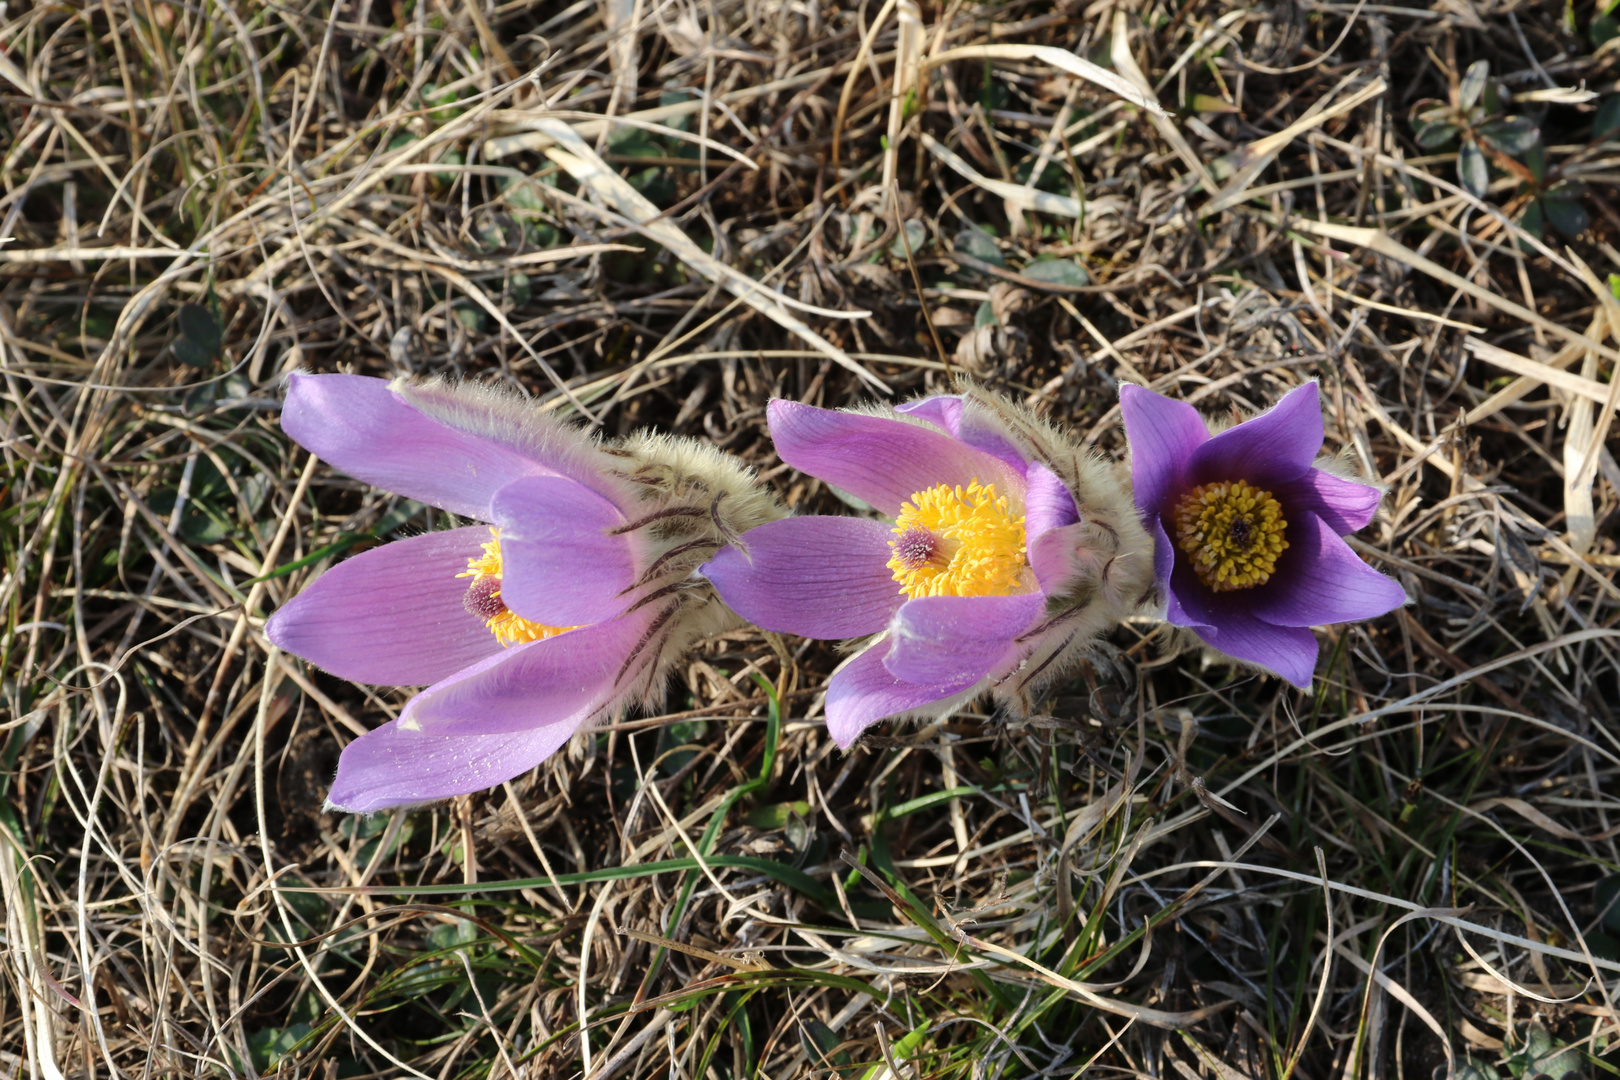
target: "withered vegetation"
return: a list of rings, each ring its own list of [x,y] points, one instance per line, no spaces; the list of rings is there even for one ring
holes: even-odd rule
[[[1620,472],[1608,448],[1620,335],[1616,23],[1601,3],[1038,0],[936,3],[797,0],[153,0],[60,4],[0,4],[0,450],[3,958],[0,1070],[28,1076],[589,1077],[1186,1076],[1298,1078],[1612,1073],[1620,953],[1615,509]],[[615,434],[647,425],[704,437],[746,458],[800,512],[843,512],[837,496],[776,460],[762,420],[773,395],[831,406],[942,389],[966,373],[1072,426],[1102,455],[1123,454],[1116,387],[1138,381],[1218,413],[1261,408],[1307,378],[1322,381],[1330,447],[1389,491],[1356,550],[1405,585],[1411,604],[1370,624],[1328,628],[1314,692],[1215,664],[1147,619],[1122,627],[1032,719],[966,713],[926,729],[885,725],[845,755],[819,720],[834,646],[740,631],[706,643],[669,689],[666,715],[627,717],[525,778],[451,805],[362,819],[320,811],[341,746],[397,712],[410,690],[351,686],[270,649],[263,618],[329,565],[391,537],[448,526],[447,516],[335,475],[279,432],[279,379],[290,369],[486,379]],[[1100,64],[1163,103],[1160,117],[1085,77]]]

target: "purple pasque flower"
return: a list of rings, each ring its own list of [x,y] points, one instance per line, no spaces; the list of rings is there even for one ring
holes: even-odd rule
[[[1152,586],[1151,541],[1140,525],[1116,468],[1086,455],[1051,425],[983,390],[931,397],[895,408],[837,412],[779,399],[770,403],[767,420],[781,460],[871,505],[884,519],[819,516],[789,518],[754,528],[700,569],[734,610],[764,629],[817,638],[870,638],[831,676],[825,704],[829,733],[847,749],[867,726],[891,716],[942,717],[989,691],[1013,709],[1027,711],[1040,687],[1067,672],[1100,633],[1130,611]]]
[[[650,433],[601,444],[513,395],[469,384],[296,374],[291,377],[281,425],[290,436],[334,467],[365,482],[481,523],[381,545],[333,567],[278,610],[265,627],[273,643],[340,677],[363,683],[425,685],[394,719],[344,748],[328,805],[356,813],[430,801],[488,788],[529,770],[594,722],[661,694],[664,674],[696,638],[734,627],[738,621],[691,572],[730,536],[782,514],[740,463],[711,448]]]
[[[1367,565],[1341,538],[1369,523],[1382,495],[1378,488],[1333,474],[1317,457],[1325,438],[1318,389],[1314,381],[1289,392],[1273,408],[1214,435],[1194,407],[1131,384],[1122,387],[1120,403],[1130,447],[1135,504],[1155,541],[1155,578],[1165,597],[1167,621],[1193,630],[1212,648],[1277,674],[1304,690],[1311,686],[1319,646],[1310,626],[1373,618],[1402,605],[1407,598],[1399,584]]]

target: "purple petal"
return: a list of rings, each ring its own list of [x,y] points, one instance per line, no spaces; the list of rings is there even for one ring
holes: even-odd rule
[[[1043,593],[1048,596],[1066,593],[1080,575],[1095,576],[1112,555],[1094,548],[1094,534],[1083,521],[1049,530],[1028,544],[1028,559]]]
[[[862,636],[880,631],[905,599],[886,564],[892,553],[888,545],[893,531],[885,523],[857,518],[812,516],[779,520],[748,531],[740,538],[747,551],[726,547],[700,569],[734,611],[762,629],[824,640]]]
[[[489,439],[439,423],[408,405],[381,379],[339,374],[317,375],[293,374],[289,379],[289,387],[280,422],[285,433],[335,468],[369,484],[472,519],[489,520],[489,504],[495,492],[518,477],[552,472],[534,459]]]
[[[1373,517],[1381,498],[1381,492],[1375,487],[1336,476],[1320,469],[1313,468],[1298,479],[1278,486],[1273,493],[1283,505],[1285,514],[1291,515],[1303,512],[1313,513],[1324,520],[1338,535],[1345,535],[1365,527]]]
[[[943,709],[947,700],[975,686],[977,679],[958,685],[928,686],[909,683],[896,679],[883,664],[882,655],[885,645],[881,642],[849,660],[833,674],[828,685],[825,706],[829,733],[842,748],[848,749],[866,728],[885,718],[932,706]]]
[[[1154,543],[1154,565],[1155,581],[1163,588],[1168,589],[1176,559],[1176,551],[1163,525],[1161,518],[1156,515],[1146,522],[1147,529]]]
[[[328,802],[333,809],[355,813],[368,813],[400,806],[435,801],[486,789],[526,772],[549,757],[577,731],[577,727],[561,724],[498,735],[441,735],[406,729],[396,719],[350,743],[340,756],[336,778]]]
[[[1179,562],[1170,578],[1168,622],[1189,627],[1211,646],[1235,658],[1270,670],[1303,690],[1311,687],[1318,650],[1317,638],[1306,628],[1273,625],[1250,614],[1248,589],[1217,595],[1202,585],[1186,562]]]
[[[584,627],[536,642],[515,645],[424,690],[408,702],[399,719],[403,725],[439,735],[485,735],[504,734],[560,724],[576,727],[629,696],[644,696],[649,688],[641,683],[645,668],[656,652],[646,641],[656,613],[649,607],[626,617]]]
[[[1016,473],[1023,473],[1027,458],[1006,435],[999,424],[995,423],[982,407],[976,407],[961,395],[939,395],[897,406],[896,412],[926,420],[960,441],[995,456]]]
[[[883,663],[891,675],[910,683],[933,685],[966,685],[977,681],[1002,664],[1017,650],[1016,638],[1029,629],[1045,608],[1045,597],[1039,593],[1002,597],[972,597],[938,596],[913,599],[902,605],[894,618]]]
[[[1029,459],[1007,435],[1004,424],[990,411],[970,400],[965,403],[956,433],[957,437],[966,444],[989,453],[1006,464],[1015,473],[1024,473]]]
[[[616,618],[631,602],[624,594],[635,582],[638,570],[630,537],[609,532],[626,521],[611,502],[582,485],[562,477],[530,477],[511,483],[496,494],[491,505],[492,520],[501,528],[502,572],[501,598],[512,611],[529,620],[557,627],[581,626]]]
[[[421,685],[435,682],[501,650],[494,635],[462,606],[470,579],[458,578],[491,535],[486,527],[476,526],[420,535],[381,546],[339,563],[285,604],[268,621],[265,632],[275,644],[333,674],[355,682],[398,685]]]
[[[633,485],[611,475],[617,463],[578,429],[548,413],[539,411],[533,402],[508,389],[481,383],[440,380],[419,383],[398,381],[391,386],[395,394],[408,405],[441,424],[511,450],[539,464],[542,474],[565,476],[587,486],[622,507],[634,506],[639,501]]]
[[[960,438],[960,425],[963,409],[963,398],[959,395],[935,395],[896,406],[896,412],[926,421],[936,426],[954,438]]]
[[[1043,463],[1031,462],[1026,473],[1025,516],[1026,537],[1031,544],[1049,530],[1074,524],[1080,517],[1074,496],[1063,482]]]
[[[1257,589],[1248,609],[1258,618],[1280,626],[1306,627],[1375,618],[1403,605],[1408,600],[1402,586],[1365,563],[1326,522],[1312,514],[1302,514],[1289,521],[1286,537],[1290,546],[1278,559],[1278,572],[1265,587]]]
[[[1120,390],[1120,405],[1131,453],[1134,502],[1145,519],[1166,509],[1166,503],[1184,488],[1184,471],[1194,452],[1210,438],[1206,425],[1193,406],[1160,395],[1143,387],[1125,383]]]
[[[1298,479],[1310,470],[1324,438],[1319,389],[1314,381],[1290,391],[1274,407],[1215,436],[1195,451],[1185,473],[1191,485],[1242,479],[1269,490],[1285,482]]]
[[[768,411],[770,429],[780,458],[795,468],[855,495],[891,518],[917,492],[942,484],[966,486],[974,480],[1002,485],[1000,493],[1022,495],[1022,491],[1010,492],[1017,479],[998,458],[958,441],[931,427],[884,417],[828,410],[779,399],[771,402]]]

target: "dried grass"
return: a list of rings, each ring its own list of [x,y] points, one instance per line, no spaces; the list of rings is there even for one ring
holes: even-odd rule
[[[1615,814],[1619,468],[1607,448],[1620,355],[1615,144],[1591,137],[1597,102],[1555,88],[1616,89],[1614,44],[1591,48],[1588,5],[1200,3],[816,4],[796,1],[212,4],[129,3],[0,7],[0,373],[4,378],[1,886],[5,900],[0,1066],[26,1076],[1041,1076],[1412,1077],[1504,1059],[1516,1075],[1602,1068],[1616,1032]],[[962,370],[1071,424],[1102,452],[1120,453],[1116,386],[1137,381],[1219,411],[1263,406],[1306,377],[1322,379],[1331,444],[1390,491],[1357,550],[1405,584],[1415,603],[1373,624],[1330,628],[1315,694],[1210,666],[1149,623],[1123,627],[1091,668],[1025,723],[969,713],[923,730],[882,729],[846,756],[818,722],[832,647],[745,631],[708,642],[672,688],[666,716],[628,718],[526,778],[435,809],[358,820],[318,811],[341,745],[399,710],[409,691],[350,686],[278,654],[262,636],[263,616],[339,557],[447,517],[333,474],[280,435],[277,380],[294,367],[487,378],[614,432],[651,424],[706,437],[746,458],[800,511],[840,509],[832,493],[777,462],[762,424],[773,394],[829,405],[943,387]],[[1481,59],[1541,125],[1546,182],[1504,155],[1483,198],[1459,184],[1455,150],[1419,148],[1407,116],[1420,98],[1446,99]],[[1560,180],[1585,183],[1578,237],[1530,236],[1523,215]]]

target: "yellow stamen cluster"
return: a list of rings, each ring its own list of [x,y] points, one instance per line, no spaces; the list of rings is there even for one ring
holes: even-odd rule
[[[902,593],[911,598],[930,596],[1008,596],[1027,584],[1026,534],[1023,515],[1014,515],[1007,497],[998,497],[993,484],[981,486],[975,478],[966,488],[942,484],[916,493],[900,509],[889,545],[894,553],[887,564]]]
[[[1265,583],[1275,571],[1278,556],[1290,546],[1283,537],[1287,526],[1280,504],[1269,492],[1257,489],[1244,481],[1203,484],[1186,493],[1175,507],[1174,518],[1177,545],[1192,557],[1193,570],[1204,584],[1218,592],[1250,588]]]
[[[541,640],[560,634],[576,627],[552,627],[527,620],[510,611],[501,599],[499,585],[502,572],[502,559],[498,529],[490,526],[491,540],[482,545],[483,555],[468,560],[468,570],[457,577],[473,577],[465,602],[468,611],[483,620],[502,647]]]

